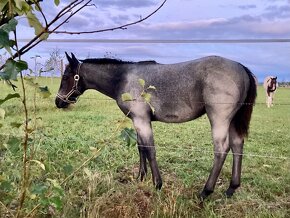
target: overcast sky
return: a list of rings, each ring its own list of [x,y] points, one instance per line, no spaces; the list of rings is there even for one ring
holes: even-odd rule
[[[148,20],[126,29],[94,34],[80,35],[52,34],[48,39],[113,39],[122,40],[126,39],[133,40],[184,40],[207,39],[290,39],[290,0],[221,0],[217,1],[209,0],[167,0],[164,6]],[[132,61],[149,60],[155,60],[161,63],[175,63],[194,59],[209,55],[219,55],[240,62],[251,69],[261,82],[266,75],[278,75],[278,81],[290,81],[290,42],[281,43],[202,43],[106,43],[92,42],[88,43],[74,42],[67,43],[43,42],[24,56],[28,60],[35,55],[40,55],[39,62],[44,62],[52,51],[57,48],[63,53],[66,51],[75,53],[78,58],[94,57],[99,58],[107,54],[120,59]],[[132,22],[144,17],[156,9],[163,2],[159,0],[93,0],[94,6],[85,8],[60,29],[68,31],[82,31],[102,29]],[[59,6],[55,7],[52,0],[45,0],[44,10],[48,14],[50,20],[69,0],[63,0]],[[18,30],[18,36],[23,39],[30,39],[33,35],[33,30],[30,29],[25,21],[22,20]]]

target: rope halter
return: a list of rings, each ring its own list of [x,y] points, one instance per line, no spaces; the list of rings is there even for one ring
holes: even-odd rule
[[[72,88],[66,95],[62,95],[58,93],[57,92],[57,97],[61,99],[63,101],[69,104],[76,103],[78,99],[79,95],[83,94],[78,90],[78,83],[80,78],[79,74],[80,68],[82,63],[81,62],[78,66],[77,71],[75,76],[74,74],[74,84]],[[76,98],[70,100],[69,98],[74,94],[74,93],[78,95]]]

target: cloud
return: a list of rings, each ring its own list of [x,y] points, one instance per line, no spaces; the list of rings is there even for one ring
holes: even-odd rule
[[[241,5],[237,7],[241,9],[243,10],[246,10],[253,9],[257,8],[257,6],[253,4],[248,4],[250,5]]]
[[[281,5],[283,6],[271,5],[273,6],[268,6],[265,10],[265,11],[261,16],[267,19],[274,19],[276,18],[281,19],[286,18],[290,18],[290,5]]]
[[[219,24],[227,22],[227,20],[223,18],[216,18],[212,19],[208,19],[191,21],[174,22],[158,23],[155,24],[153,23],[146,25],[145,23],[144,27],[149,30],[172,30],[176,31],[193,29],[200,28],[204,28],[215,25],[215,24]]]
[[[157,2],[153,0],[139,1],[141,0],[121,0],[123,1],[117,0],[98,0],[100,1],[95,1],[95,3],[97,6],[104,7],[113,7],[118,8],[124,10],[132,8],[138,8],[154,6],[159,2]]]

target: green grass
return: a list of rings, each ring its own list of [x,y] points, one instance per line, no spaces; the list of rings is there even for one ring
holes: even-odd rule
[[[139,159],[136,147],[127,147],[125,142],[119,136],[121,131],[117,130],[118,121],[124,118],[114,101],[94,91],[88,91],[82,96],[77,104],[66,110],[58,110],[54,105],[54,98],[43,99],[37,96],[36,114],[30,113],[32,121],[36,116],[39,128],[32,136],[37,152],[34,158],[45,164],[45,171],[35,163],[32,168],[32,185],[24,208],[29,211],[43,199],[39,193],[33,196],[33,190],[40,190],[39,186],[47,187],[48,179],[53,179],[60,183],[74,170],[93,154],[92,148],[102,148],[99,156],[95,158],[62,186],[64,192],[61,196],[61,209],[58,211],[50,207],[43,206],[34,216],[42,217],[46,214],[55,213],[54,217],[290,217],[290,137],[289,133],[290,125],[290,89],[280,87],[276,92],[274,101],[275,107],[268,109],[265,104],[265,98],[263,90],[259,86],[258,96],[251,123],[250,135],[245,144],[243,164],[242,183],[240,188],[232,198],[227,199],[223,194],[229,183],[231,171],[231,155],[228,156],[214,193],[202,204],[198,201],[196,194],[201,191],[211,168],[213,158],[211,136],[209,122],[205,116],[191,122],[180,124],[153,123],[154,132],[158,161],[164,182],[164,186],[161,191],[155,191],[149,174],[143,183],[135,179],[138,169]],[[0,121],[0,200],[13,211],[15,204],[21,176],[21,162],[22,154],[19,140],[23,134],[22,128],[11,128],[11,122],[23,122],[23,109],[19,99],[13,99],[0,106],[6,111],[5,119]],[[52,80],[43,78],[38,80],[41,84],[48,85],[54,96],[58,90],[59,79]],[[0,100],[13,91],[1,82],[0,87]],[[28,87],[29,95],[29,110],[33,113],[33,89]],[[6,214],[4,208],[0,206],[0,214]]]

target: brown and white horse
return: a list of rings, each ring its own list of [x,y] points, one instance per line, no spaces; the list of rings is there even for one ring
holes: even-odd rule
[[[274,92],[276,91],[277,87],[277,77],[271,76],[267,76],[264,80],[263,86],[265,90],[266,94],[266,104],[268,108],[272,107],[273,105],[273,100]]]

